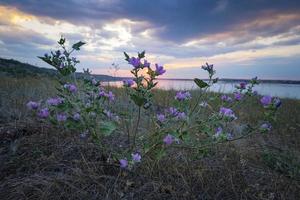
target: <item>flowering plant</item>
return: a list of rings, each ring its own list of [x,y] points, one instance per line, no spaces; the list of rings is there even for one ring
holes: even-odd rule
[[[84,138],[90,135],[99,143],[102,136],[109,135],[116,129],[116,125],[118,121],[118,116],[114,114],[110,111],[110,102],[114,101],[115,97],[111,91],[107,92],[95,78],[91,75],[89,70],[84,70],[83,79],[76,79],[76,64],[80,62],[74,57],[70,57],[73,52],[80,50],[80,47],[86,43],[80,41],[80,42],[73,44],[71,50],[67,50],[65,43],[66,42],[65,38],[61,38],[58,42],[60,49],[50,54],[51,55],[46,54],[42,57],[38,57],[57,69],[60,76],[59,83],[59,87],[57,87],[57,95],[46,100],[41,100],[38,102],[31,101],[27,103],[27,107],[33,111],[39,119],[50,122],[55,125],[61,126],[68,130],[80,132],[80,136]]]

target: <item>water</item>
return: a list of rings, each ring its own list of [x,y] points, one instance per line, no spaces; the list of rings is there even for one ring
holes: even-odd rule
[[[261,95],[268,95],[275,96],[283,98],[289,98],[300,99],[300,84],[292,84],[272,83],[261,83],[253,88]],[[168,90],[172,89],[177,90],[191,90],[196,89],[198,88],[196,84],[191,80],[159,80],[158,83],[157,87],[161,89]],[[234,86],[238,84],[238,82],[230,82],[220,81],[212,87],[211,86],[210,91],[217,92],[227,93],[231,93],[235,90]],[[111,82],[109,83],[110,85],[119,87],[123,85],[121,81],[117,81],[115,82]]]

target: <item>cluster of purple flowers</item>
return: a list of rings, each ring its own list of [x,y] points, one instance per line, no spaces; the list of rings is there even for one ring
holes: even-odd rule
[[[173,136],[169,134],[168,134],[163,138],[163,142],[167,145],[171,145],[174,141],[174,136]]]
[[[157,114],[157,118],[158,122],[162,123],[165,122],[166,118],[167,117],[163,114]]]
[[[187,100],[191,99],[191,94],[187,91],[180,91],[176,93],[175,98],[176,100],[181,101]]]
[[[232,102],[232,98],[231,97],[226,95],[222,95],[221,98],[222,101],[227,102]]]
[[[268,96],[263,96],[260,100],[261,104],[265,107],[270,107],[268,106],[273,105],[276,107],[274,108],[279,108],[281,105],[282,104],[280,99],[278,98],[274,98],[274,99],[270,96],[266,95]]]
[[[247,82],[246,84],[246,82],[242,82],[239,84],[239,88],[242,89],[246,89]]]
[[[50,98],[46,101],[48,105],[53,106],[57,106],[63,103],[63,98],[57,97],[53,97],[55,98]]]
[[[47,118],[50,114],[49,109],[48,108],[44,108],[40,110],[39,111],[37,115],[41,118]]]
[[[132,158],[132,162],[135,163],[141,162],[141,158],[142,158],[140,154],[138,153],[135,153],[131,154]],[[127,168],[128,166],[128,160],[126,159],[120,159],[119,161],[121,169],[122,168]]]
[[[221,107],[219,112],[220,114],[221,115],[228,118],[233,119],[237,119],[237,118],[234,113],[230,108]]]
[[[123,80],[123,86],[126,87],[132,87],[130,86],[134,85],[134,81],[131,79],[125,79],[127,80]]]
[[[115,96],[110,90],[107,94],[105,91],[101,90],[99,93],[99,97],[104,97],[108,98],[109,101],[114,101],[115,100]]]
[[[76,85],[72,84],[64,84],[64,88],[68,90],[69,92],[73,93],[77,92],[77,88]]]
[[[242,100],[243,96],[244,95],[238,92],[233,94],[235,95],[234,96],[235,100],[240,101]]]
[[[57,114],[56,118],[58,122],[63,122],[67,120],[67,115],[64,113],[61,113]]]
[[[185,120],[187,117],[185,112],[181,112],[177,110],[178,109],[174,107],[171,107],[165,111],[170,115],[168,116],[174,117],[178,120]]]
[[[155,74],[158,76],[163,74],[167,71],[162,67],[164,66],[160,66],[157,64],[155,64],[156,70],[155,69]]]
[[[131,59],[130,57],[128,61],[130,65],[131,64],[134,68],[138,69],[137,68],[141,67],[141,62],[139,58],[131,57]]]
[[[37,110],[39,106],[39,103],[33,101],[29,101],[26,105],[28,109],[33,110]]]

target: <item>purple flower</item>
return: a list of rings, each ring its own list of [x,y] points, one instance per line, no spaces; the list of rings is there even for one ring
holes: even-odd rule
[[[168,134],[164,137],[163,142],[167,145],[171,145],[173,143],[174,139],[174,137],[172,135]]]
[[[29,101],[26,105],[28,109],[33,110],[34,110],[38,109],[39,105],[39,103],[33,101]]]
[[[143,63],[144,67],[150,67],[150,63],[146,60],[144,60],[144,65]]]
[[[186,119],[186,114],[183,112],[178,112],[177,116],[176,117],[178,120],[182,120]]]
[[[38,112],[38,116],[41,118],[47,118],[48,117],[50,113],[49,114],[49,109],[48,108],[44,108],[42,109]]]
[[[105,91],[101,90],[98,95],[100,96],[98,97],[105,97],[106,95]]]
[[[176,108],[172,107],[171,106],[168,110],[168,112],[171,116],[176,117],[178,113],[178,110]]]
[[[240,93],[234,93],[234,96],[235,100],[240,101],[243,97],[244,96]]]
[[[59,97],[54,97],[56,98],[51,98],[47,100],[47,104],[51,106],[56,106],[62,103],[63,103],[63,99]]]
[[[79,121],[81,117],[79,113],[75,113],[72,118],[76,121]]]
[[[161,123],[163,123],[166,119],[164,114],[157,114],[157,120]]]
[[[59,115],[58,113],[56,117],[57,121],[62,122],[67,120],[67,115],[64,113],[60,113]]]
[[[131,79],[125,79],[127,80],[123,80],[123,86],[127,87],[131,87],[134,83],[135,82]]]
[[[161,75],[165,73],[167,71],[165,70],[164,70],[163,66],[159,66],[158,64],[155,64],[156,69],[155,72],[156,75]]]
[[[266,107],[272,103],[272,97],[270,96],[263,96],[260,100],[260,101],[264,107]]]
[[[232,100],[232,98],[226,95],[222,95],[221,98],[222,101],[231,102]]]
[[[110,101],[114,101],[115,100],[115,96],[110,90],[106,95],[106,96],[109,100]]]
[[[65,84],[64,87],[65,88],[70,92],[73,93],[77,92],[77,88],[76,85],[72,84]]]
[[[97,84],[97,81],[94,77],[91,81],[92,84],[95,85]]]
[[[218,127],[216,130],[216,132],[214,136],[215,137],[217,138],[218,137],[222,134],[223,130],[222,127]]]
[[[139,58],[131,57],[133,58],[131,58],[128,60],[129,64],[130,64],[136,68],[139,68],[141,63]]]
[[[59,68],[62,69],[65,67],[65,66],[64,62],[61,62]]]
[[[273,128],[272,127],[270,123],[263,123],[260,127],[261,130],[264,131],[269,131]]]
[[[127,168],[128,165],[128,161],[125,159],[120,159],[119,161],[121,169],[122,168]]]
[[[278,108],[280,107],[282,103],[280,99],[279,98],[275,98],[273,99],[273,103],[277,109]]]
[[[141,155],[138,153],[134,153],[136,154],[132,154],[132,160],[135,162],[141,162]]]
[[[240,86],[241,89],[245,89],[247,84],[246,82],[242,82],[241,81]]]
[[[229,108],[221,107],[219,113],[223,116],[233,119],[236,119],[236,117],[233,111]]]
[[[175,98],[176,100],[181,101],[187,100],[191,98],[191,94],[187,91],[186,92],[182,91],[178,91],[180,92],[177,92]]]

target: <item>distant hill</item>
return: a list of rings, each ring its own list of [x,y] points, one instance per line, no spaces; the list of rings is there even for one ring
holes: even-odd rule
[[[32,65],[31,64],[23,63],[13,59],[8,59],[0,58],[0,76],[22,77],[28,77],[26,76],[35,77],[52,77],[56,76],[58,72],[55,69],[43,68]],[[114,77],[106,75],[92,75],[96,78],[103,81],[109,81],[120,80],[122,79],[118,77]],[[76,73],[78,77],[82,77],[84,73],[77,72],[79,73]]]

